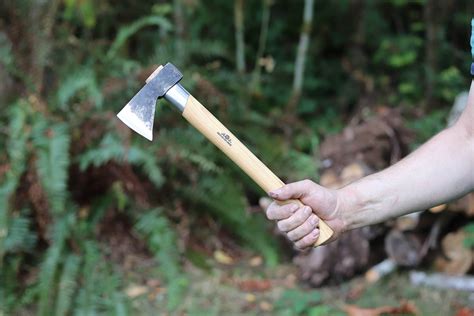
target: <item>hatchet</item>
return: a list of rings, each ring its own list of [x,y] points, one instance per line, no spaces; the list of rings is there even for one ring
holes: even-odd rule
[[[148,78],[145,85],[128,103],[117,115],[119,119],[136,132],[151,141],[153,137],[153,127],[155,108],[157,99],[163,97],[181,112],[183,117],[205,136],[232,160],[266,192],[272,191],[283,186],[283,182],[241,142],[179,83],[183,76],[179,70],[172,63],[168,63],[164,66],[159,66]],[[321,245],[331,237],[333,233],[332,229],[323,221],[319,219],[319,226],[320,234],[314,246]],[[277,202],[282,204],[296,203],[300,206],[304,205],[298,200],[288,200],[283,202]]]

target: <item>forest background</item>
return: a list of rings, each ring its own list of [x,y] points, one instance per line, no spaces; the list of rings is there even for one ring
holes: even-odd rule
[[[319,181],[326,164],[320,145],[349,125],[388,113],[398,113],[412,140],[402,145],[402,156],[445,127],[456,96],[469,88],[471,55],[469,45],[470,21],[474,12],[473,1],[401,0],[347,0],[329,1],[253,0],[96,1],[92,0],[4,0],[0,2],[0,165],[0,315],[15,314],[63,315],[126,314],[274,313],[323,315],[341,313],[346,303],[359,302],[370,307],[386,303],[388,296],[376,299],[377,286],[365,288],[359,299],[345,297],[352,285],[330,277],[325,282],[329,288],[310,289],[307,282],[298,281],[299,272],[291,262],[296,253],[265,217],[260,206],[264,193],[220,152],[163,101],[159,101],[153,143],[133,133],[114,117],[159,63],[173,62],[184,74],[183,84],[286,182],[308,178]],[[423,310],[423,292],[403,284],[402,274],[382,286],[402,291],[391,298],[395,304],[405,295],[419,298]],[[460,228],[473,232],[466,220]],[[330,295],[342,295],[336,303]]]

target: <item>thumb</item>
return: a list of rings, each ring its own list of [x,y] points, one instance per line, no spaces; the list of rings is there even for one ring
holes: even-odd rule
[[[313,182],[309,180],[304,180],[288,184],[287,184],[280,188],[269,192],[269,196],[277,200],[300,199],[301,199],[308,195],[310,192]]]

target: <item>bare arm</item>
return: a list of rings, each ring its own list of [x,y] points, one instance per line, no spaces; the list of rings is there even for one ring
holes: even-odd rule
[[[341,189],[341,193],[344,198],[341,205],[346,229],[351,229],[379,222],[415,211],[420,210],[460,197],[474,189],[474,81],[471,86],[468,104],[462,116],[454,126],[443,131],[435,136],[414,152],[396,164],[380,172],[364,178]]]
[[[299,198],[335,230],[336,236],[344,231],[380,222],[415,211],[420,210],[454,199],[474,190],[474,80],[471,85],[467,107],[456,124],[438,134],[414,152],[396,164],[382,171],[364,178],[338,190],[329,190],[308,180],[290,184],[270,194],[273,198],[280,200]],[[303,210],[290,210],[291,206],[280,206],[274,203],[267,209],[267,216],[271,219],[276,219],[281,230],[285,231],[298,248],[308,247],[317,239],[318,233],[314,219],[310,216],[305,216]]]

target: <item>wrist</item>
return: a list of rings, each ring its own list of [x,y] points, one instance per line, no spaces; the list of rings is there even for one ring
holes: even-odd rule
[[[338,190],[338,211],[340,215],[343,226],[343,231],[348,231],[357,228],[365,226],[370,224],[369,217],[365,216],[369,211],[369,203],[367,198],[366,198],[359,192],[353,183]]]

